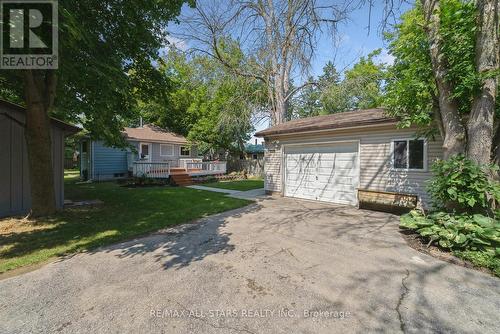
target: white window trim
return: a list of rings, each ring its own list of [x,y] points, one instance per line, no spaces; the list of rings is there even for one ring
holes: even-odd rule
[[[190,146],[182,145],[180,146],[179,147],[179,156],[182,157],[190,157],[191,155],[191,148]],[[182,148],[184,148],[182,147],[190,149],[189,150],[189,154],[187,155],[183,155],[182,152]]]
[[[175,155],[174,152],[174,145],[170,144],[160,144],[160,156],[165,157],[171,157]],[[170,150],[171,154],[162,154],[162,147],[163,147],[166,146],[170,147]]]
[[[428,172],[428,143],[427,139],[423,138],[408,137],[406,138],[397,138],[391,140],[391,147],[390,151],[391,157],[391,170],[395,171],[399,171]],[[397,141],[407,141],[407,164],[409,167],[409,156],[410,152],[409,147],[409,141],[414,140],[423,140],[424,144],[423,153],[423,169],[407,168],[397,168],[393,166],[395,166],[394,155],[394,143]]]

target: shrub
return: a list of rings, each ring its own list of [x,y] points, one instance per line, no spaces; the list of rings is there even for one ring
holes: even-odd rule
[[[445,160],[438,160],[433,164],[432,169],[434,176],[428,184],[428,190],[431,197],[436,208],[441,209],[455,210],[461,212],[473,212],[492,213],[497,208],[500,201],[500,183],[488,176],[498,170],[498,166],[480,166],[460,155]]]
[[[422,236],[430,240],[430,243],[437,242],[441,247],[454,250],[478,250],[487,252],[494,256],[500,256],[500,221],[496,219],[479,214],[470,215],[466,214],[461,214],[453,215],[443,212],[434,213],[427,216],[413,209],[409,214],[401,216],[400,227],[414,230]]]
[[[465,251],[454,251],[454,255],[465,260],[467,260],[478,266],[488,268],[492,270],[496,276],[500,277],[500,257],[494,255],[488,252],[483,252],[477,251],[467,250]]]

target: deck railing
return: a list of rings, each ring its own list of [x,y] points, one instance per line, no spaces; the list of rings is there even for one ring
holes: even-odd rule
[[[137,177],[160,178],[168,178],[170,175],[170,164],[167,162],[154,162],[134,161],[133,164],[133,175]]]
[[[226,162],[224,161],[222,162],[190,162],[186,163],[186,170],[190,173],[196,173],[205,175],[210,174],[225,174],[226,172]]]
[[[198,158],[180,158],[179,161],[179,168],[183,168],[185,169],[189,168],[187,166],[188,163],[201,163],[202,161],[202,159]]]

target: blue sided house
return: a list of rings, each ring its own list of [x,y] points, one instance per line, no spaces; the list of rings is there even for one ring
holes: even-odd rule
[[[159,178],[168,178],[174,175],[186,175],[191,176],[214,175],[226,173],[226,162],[214,161],[205,161],[199,156],[195,145],[190,144],[184,136],[174,133],[153,125],[149,124],[135,128],[124,127],[123,135],[131,147],[127,148],[108,147],[103,141],[88,139],[81,140],[80,172],[82,179],[98,181],[134,176],[138,177]]]

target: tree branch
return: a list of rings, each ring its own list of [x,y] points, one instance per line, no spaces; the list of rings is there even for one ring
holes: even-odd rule
[[[290,91],[288,95],[285,98],[285,100],[288,100],[299,91],[304,88],[310,85],[318,85],[318,82],[314,81],[309,81],[311,82],[307,82],[297,87]]]

